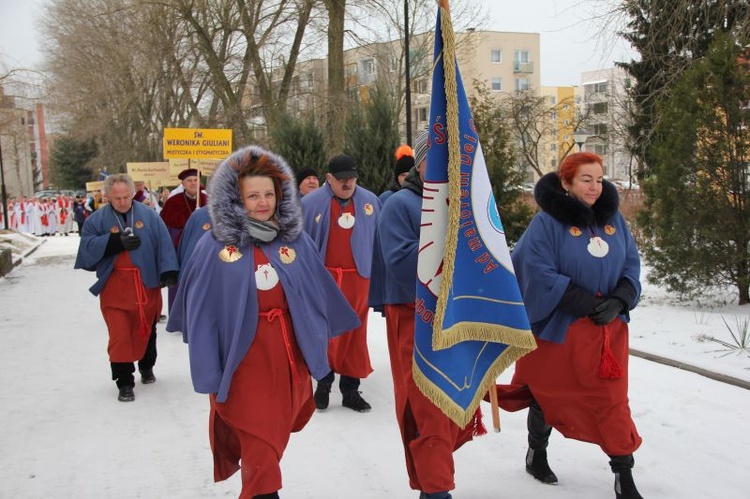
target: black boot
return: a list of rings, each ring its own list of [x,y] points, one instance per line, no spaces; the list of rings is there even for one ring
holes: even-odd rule
[[[317,385],[314,395],[315,405],[318,410],[324,410],[328,408],[329,404],[329,398],[332,385],[333,384],[320,381]]]
[[[278,492],[274,492],[272,493],[257,495],[253,496],[253,499],[279,499],[279,497]]]
[[[616,495],[616,499],[643,499],[636,487],[632,474],[632,469],[634,465],[634,459],[632,454],[624,456],[610,456],[610,466],[615,476],[615,482],[614,486]]]
[[[532,401],[529,410],[527,421],[529,447],[526,457],[526,471],[536,479],[546,484],[556,484],[559,480],[550,468],[547,459],[547,448],[552,428],[545,423],[542,411],[536,401]]]

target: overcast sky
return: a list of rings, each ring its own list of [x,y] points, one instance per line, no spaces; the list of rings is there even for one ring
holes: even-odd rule
[[[615,0],[484,0],[484,4],[491,13],[491,20],[485,28],[498,31],[539,32],[541,42],[541,80],[543,85],[571,85],[580,83],[580,72],[613,67],[614,61],[628,60],[634,56],[625,43],[614,34],[615,29],[610,27],[606,35],[602,35],[601,22],[596,20],[606,13],[606,6]],[[39,64],[41,57],[38,51],[36,22],[47,0],[0,0],[0,59],[6,68],[33,67]]]

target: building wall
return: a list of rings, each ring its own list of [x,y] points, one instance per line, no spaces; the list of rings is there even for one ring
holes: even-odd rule
[[[34,192],[34,182],[32,164],[32,153],[35,149],[34,135],[29,136],[29,129],[33,129],[33,121],[30,121],[28,111],[17,108],[14,97],[4,95],[2,88],[0,86],[0,142],[2,153],[3,178],[5,182],[7,197],[15,197],[20,195],[32,196]]]

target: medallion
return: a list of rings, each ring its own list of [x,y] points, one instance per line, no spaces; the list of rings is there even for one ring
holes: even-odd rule
[[[355,222],[355,217],[350,213],[342,213],[337,222],[340,227],[344,229],[350,229],[354,226]]]
[[[273,288],[278,284],[279,280],[278,274],[270,264],[262,264],[257,266],[255,274],[256,283],[257,289],[265,291]]]
[[[609,246],[607,242],[598,236],[593,236],[595,237],[591,237],[590,241],[587,247],[588,252],[593,256],[598,258],[602,258],[608,254],[609,250]]]

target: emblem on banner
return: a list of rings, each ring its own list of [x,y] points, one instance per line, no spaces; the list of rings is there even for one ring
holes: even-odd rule
[[[232,263],[237,261],[242,258],[242,255],[237,247],[232,245],[227,245],[224,249],[219,252],[219,258],[224,262],[228,263]]]

